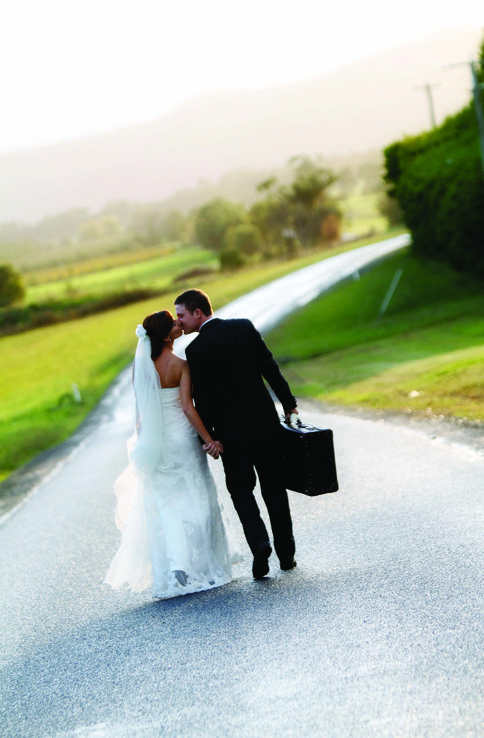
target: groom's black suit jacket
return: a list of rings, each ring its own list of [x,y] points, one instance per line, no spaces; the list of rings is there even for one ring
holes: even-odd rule
[[[186,355],[191,372],[195,405],[205,425],[215,439],[220,440],[227,449],[235,445],[239,448],[248,447],[275,434],[279,427],[279,419],[274,403],[264,382],[265,378],[286,411],[296,408],[296,400],[271,353],[251,321],[246,319],[214,319],[202,326],[198,337],[187,346]]]

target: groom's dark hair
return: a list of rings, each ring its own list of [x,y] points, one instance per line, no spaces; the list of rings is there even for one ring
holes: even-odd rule
[[[199,289],[189,289],[184,292],[175,299],[175,305],[179,305],[183,304],[192,315],[196,309],[200,309],[205,316],[210,316],[213,312],[210,300],[206,293]]]

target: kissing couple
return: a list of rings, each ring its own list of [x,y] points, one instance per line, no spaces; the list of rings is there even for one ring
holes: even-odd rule
[[[283,571],[296,567],[294,537],[287,493],[282,480],[278,414],[264,379],[282,404],[286,418],[297,411],[296,400],[265,342],[250,320],[214,318],[209,297],[202,290],[189,289],[175,299],[176,319],[166,309],[148,315],[136,330],[138,341],[133,370],[133,382],[136,407],[136,426],[134,435],[128,442],[129,465],[114,484],[117,500],[116,523],[122,532],[121,543],[104,581],[116,589],[126,586],[137,592],[150,588],[154,598],[164,599],[220,586],[231,580],[231,556],[217,496],[216,486],[208,465],[207,454],[222,459],[227,487],[253,556],[252,573],[256,580],[268,574],[272,547],[254,495],[257,475],[271,525],[275,550]],[[179,336],[196,332],[198,336],[186,347],[186,361],[173,354],[173,343]]]

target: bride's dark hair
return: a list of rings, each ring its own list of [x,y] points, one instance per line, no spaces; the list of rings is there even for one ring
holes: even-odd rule
[[[146,317],[143,322],[143,326],[147,332],[151,342],[151,358],[154,362],[160,356],[164,347],[164,341],[168,336],[175,322],[174,316],[167,310],[162,310],[151,314]]]

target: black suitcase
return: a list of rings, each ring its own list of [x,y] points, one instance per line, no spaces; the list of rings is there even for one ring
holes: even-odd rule
[[[333,440],[333,431],[328,428],[318,428],[304,423],[299,419],[294,423],[287,423],[284,419],[280,425],[280,433],[283,462],[283,469],[285,485],[287,489],[313,496],[334,492],[338,490],[338,485]]]

